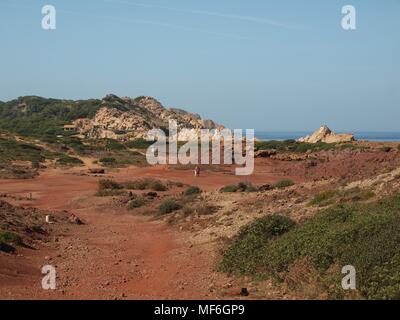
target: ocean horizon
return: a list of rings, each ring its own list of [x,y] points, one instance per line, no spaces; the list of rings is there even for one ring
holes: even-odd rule
[[[255,136],[256,138],[262,141],[266,141],[275,140],[280,141],[294,139],[298,139],[305,136],[310,135],[314,132],[312,131],[284,131],[280,132],[276,131],[257,131],[256,129]],[[395,142],[400,141],[400,132],[375,132],[369,131],[363,132],[353,132],[357,140],[363,140],[379,142]],[[341,132],[335,132],[338,133],[343,133]]]

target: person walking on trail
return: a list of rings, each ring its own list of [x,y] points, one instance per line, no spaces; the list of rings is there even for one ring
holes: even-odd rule
[[[198,166],[196,166],[194,170],[195,177],[201,176],[200,175],[200,167]]]

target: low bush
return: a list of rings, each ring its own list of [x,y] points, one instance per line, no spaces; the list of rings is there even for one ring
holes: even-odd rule
[[[381,151],[385,152],[389,152],[393,149],[392,148],[388,146],[384,146],[380,148]]]
[[[153,144],[154,144],[154,141],[148,141],[144,139],[137,139],[135,140],[126,142],[125,145],[125,146],[129,148],[140,149],[146,149]]]
[[[339,204],[324,210],[320,212],[300,225],[288,228],[287,232],[275,237],[268,236],[268,232],[256,232],[253,225],[243,229],[232,246],[225,252],[221,267],[222,271],[235,272],[242,274],[260,274],[272,275],[284,279],[292,264],[302,259],[307,259],[325,281],[328,289],[336,284],[330,283],[327,275],[334,266],[353,265],[357,272],[357,288],[362,297],[370,299],[400,299],[400,255],[398,251],[400,244],[400,193],[396,195],[370,203],[361,203]]]
[[[110,189],[123,189],[123,186],[115,181],[110,179],[100,179],[98,182],[99,186],[99,190]]]
[[[131,190],[145,190],[147,189],[160,192],[169,190],[168,189],[168,187],[160,181],[159,180],[147,179],[139,179],[137,180],[124,183],[124,187]]]
[[[187,188],[184,193],[187,196],[196,194],[200,194],[202,192],[200,188],[196,186],[191,186]]]
[[[221,189],[220,191],[224,193],[233,193],[237,191],[238,191],[239,187],[236,185],[227,185],[222,188]]]
[[[338,191],[334,190],[327,190],[329,191],[325,191],[318,194],[308,203],[309,206],[313,206],[317,205],[322,206],[332,203],[333,198],[338,194]]]
[[[12,247],[13,245],[18,246],[24,245],[23,244],[22,238],[18,235],[12,232],[6,231],[0,231],[0,251],[11,253],[15,251],[15,247]]]
[[[139,208],[146,204],[146,199],[142,197],[139,197],[132,200],[128,203],[127,209],[129,210],[133,210],[137,208]]]
[[[273,188],[282,189],[287,187],[292,186],[295,184],[294,181],[288,179],[286,180],[282,180],[274,184],[273,183]]]
[[[163,215],[168,214],[181,209],[183,207],[181,203],[180,203],[175,199],[172,198],[165,200],[160,204],[159,209],[159,214]]]
[[[79,165],[83,165],[83,161],[78,158],[72,157],[65,155],[63,155],[57,159],[56,162],[57,165],[66,166],[72,166]]]
[[[293,228],[295,224],[292,220],[286,217],[278,215],[270,215],[255,220],[250,224],[242,228],[236,238],[234,243],[224,254],[223,259],[220,265],[220,271],[242,274],[250,274],[256,271],[259,261],[262,257],[263,252],[262,250],[266,243],[268,241],[287,232]]]

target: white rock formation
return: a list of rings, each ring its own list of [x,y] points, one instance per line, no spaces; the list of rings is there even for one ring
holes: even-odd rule
[[[304,137],[301,138],[297,140],[298,142],[315,143],[322,142],[326,143],[330,143],[347,142],[354,141],[355,139],[353,134],[336,134],[329,129],[326,125],[324,125],[317,130],[311,135]]]

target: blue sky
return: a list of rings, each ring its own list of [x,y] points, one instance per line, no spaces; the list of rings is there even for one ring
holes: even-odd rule
[[[185,108],[233,128],[253,128],[266,131],[311,130],[323,123],[338,131],[398,131],[400,115],[400,1],[312,0],[303,1],[231,0],[80,0],[0,0],[0,100],[6,101],[23,95],[38,95],[48,97],[77,99],[102,97],[109,93],[125,96],[149,95],[158,98],[165,106]],[[41,30],[41,6],[51,4],[57,8],[57,28],[54,32]],[[351,3],[357,10],[357,31],[344,31],[341,27],[341,7]]]

